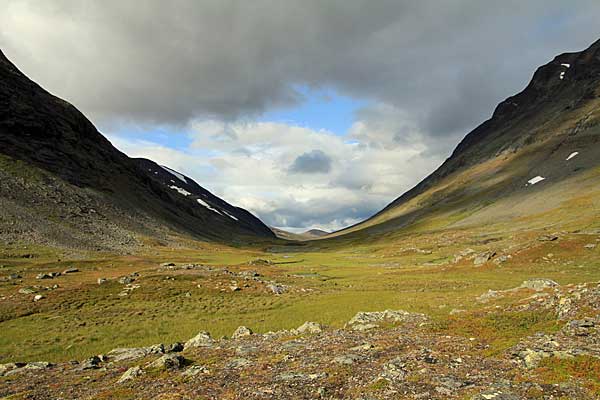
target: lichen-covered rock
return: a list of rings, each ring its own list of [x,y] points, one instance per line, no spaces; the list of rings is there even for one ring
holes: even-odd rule
[[[186,349],[194,347],[207,347],[212,346],[214,342],[209,333],[204,331],[201,331],[194,337],[190,339],[185,343],[184,348]]]
[[[134,366],[130,368],[118,379],[117,383],[123,383],[134,379],[144,374],[144,372],[140,366]]]
[[[177,354],[169,353],[171,354],[166,354],[157,359],[149,364],[148,367],[149,369],[158,370],[169,370],[178,369],[183,367],[186,360],[183,356]]]
[[[324,330],[323,329],[321,325],[315,322],[311,322],[307,321],[299,327],[294,330],[295,333],[300,335],[305,334],[315,334],[320,333]]]
[[[233,339],[237,339],[245,337],[250,336],[254,333],[253,332],[250,328],[244,326],[240,326],[233,332],[232,337]]]
[[[558,283],[552,280],[544,278],[538,278],[534,279],[527,280],[522,283],[519,288],[525,288],[540,291],[548,288],[552,288],[560,286]]]

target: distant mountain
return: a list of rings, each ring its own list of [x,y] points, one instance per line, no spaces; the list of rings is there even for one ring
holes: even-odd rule
[[[313,229],[300,233],[294,233],[283,230],[277,228],[271,227],[271,229],[276,235],[278,237],[282,239],[299,241],[303,241],[315,239],[326,236],[330,233],[319,229]]]
[[[0,237],[7,241],[30,241],[79,247],[109,249],[138,245],[145,238],[167,238],[174,232],[202,239],[235,242],[275,237],[272,231],[249,212],[233,206],[213,195],[188,177],[146,159],[132,159],[115,149],[107,139],[98,132],[91,122],[72,105],[50,94],[20,72],[0,51],[0,210]]]
[[[540,214],[564,206],[565,202],[591,195],[598,189],[600,160],[600,39],[584,51],[561,54],[535,72],[531,81],[523,91],[505,100],[497,106],[491,118],[483,123],[466,136],[450,156],[436,171],[368,220],[333,234],[337,236],[365,230],[370,233],[395,231],[401,229],[427,229],[485,223]]]

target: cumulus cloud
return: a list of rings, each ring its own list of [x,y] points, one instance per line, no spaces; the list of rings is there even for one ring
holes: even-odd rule
[[[211,120],[192,123],[187,133],[191,143],[186,148],[177,150],[142,140],[133,140],[117,135],[109,135],[110,141],[132,157],[149,157],[196,179],[198,183],[230,202],[251,211],[269,225],[297,231],[313,227],[329,230],[336,230],[363,220],[379,210],[400,193],[408,189],[426,175],[442,161],[443,153],[430,153],[428,146],[419,139],[408,143],[401,142],[388,146],[379,146],[371,142],[374,138],[360,135],[361,130],[352,128],[355,135],[338,136],[326,131],[273,122],[226,122]],[[393,112],[386,116],[395,120],[384,122],[385,114],[365,110],[363,115],[371,115],[372,119],[358,119],[354,124],[367,132],[375,132],[379,135],[394,137],[394,128],[403,124]],[[377,104],[376,109],[385,110],[390,107]],[[370,130],[369,125],[376,122],[377,126]]]

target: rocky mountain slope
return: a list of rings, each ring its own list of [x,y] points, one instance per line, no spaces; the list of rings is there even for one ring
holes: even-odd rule
[[[487,223],[492,220],[529,216],[553,209],[566,200],[583,195],[593,188],[600,160],[600,40],[584,51],[561,54],[537,70],[528,86],[522,91],[499,104],[491,117],[466,136],[446,161],[434,172],[416,186],[398,198],[377,214],[364,222],[337,233],[343,234],[369,228],[368,232],[384,232],[421,225],[438,226]]]
[[[50,94],[26,77],[0,51],[0,184],[0,205],[3,210],[0,220],[0,231],[6,241],[24,240],[53,244],[111,249],[139,244],[141,236],[163,238],[176,232],[204,239],[227,241],[239,241],[257,237],[270,238],[274,236],[270,229],[248,212],[233,206],[211,194],[189,178],[147,160],[131,159],[113,147],[74,106]]]

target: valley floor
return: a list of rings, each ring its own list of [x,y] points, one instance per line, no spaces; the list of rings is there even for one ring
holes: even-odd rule
[[[524,228],[508,224],[489,227],[399,233],[374,239],[363,238],[355,243],[329,241],[267,244],[257,249],[242,249],[182,240],[180,249],[150,245],[132,255],[72,252],[13,243],[0,251],[0,398],[222,398],[503,399],[600,399],[600,286],[600,229]],[[204,330],[211,335],[182,350],[171,344],[184,343]],[[239,325],[251,328],[253,335],[230,338]],[[131,357],[121,358],[114,348],[127,348]],[[397,312],[362,314],[349,323],[358,312],[401,310]],[[131,378],[118,382],[128,370]],[[306,321],[314,322],[294,331]]]

